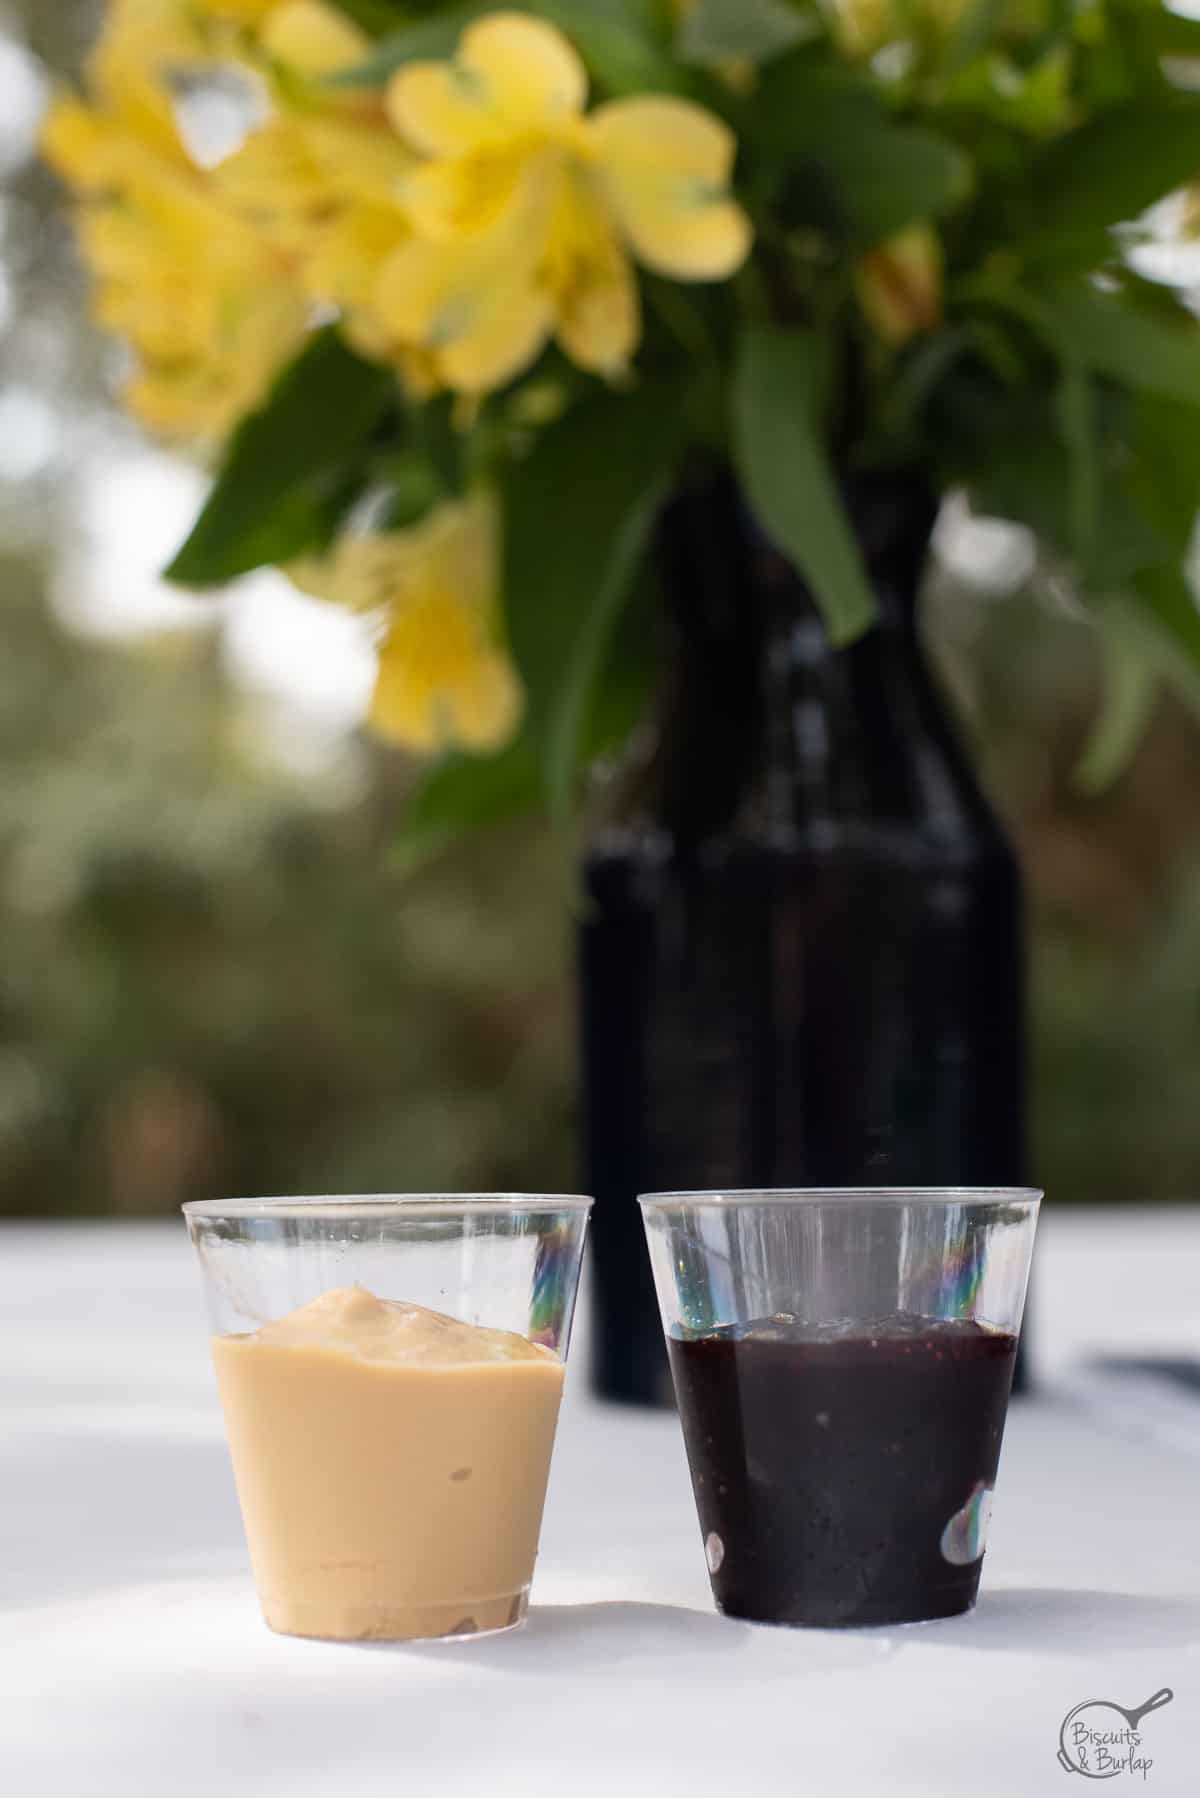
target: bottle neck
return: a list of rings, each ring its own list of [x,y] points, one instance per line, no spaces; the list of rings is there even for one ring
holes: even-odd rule
[[[918,595],[937,509],[936,497],[924,484],[908,476],[866,476],[846,485],[846,505],[878,604],[878,622],[848,649],[834,649],[808,586],[754,522],[735,481],[727,474],[680,492],[664,512],[657,540],[657,566],[665,600],[668,674],[650,790],[650,809],[680,848],[733,834],[826,841],[855,832],[909,828],[944,837],[991,821],[926,664],[918,627]]]
[[[765,765],[768,771],[767,820],[773,830],[802,829],[819,836],[863,826],[951,831],[960,826],[964,805],[975,806],[974,783],[929,668],[919,630],[919,598],[938,504],[924,483],[906,477],[878,476],[858,480],[846,488],[847,509],[877,606],[877,623],[848,647],[835,649],[807,585],[765,544],[764,555],[773,559],[763,699]]]

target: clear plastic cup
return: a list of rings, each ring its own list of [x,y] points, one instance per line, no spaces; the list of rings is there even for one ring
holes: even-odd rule
[[[976,1599],[1041,1193],[1022,1189],[836,1189],[647,1195],[641,1202],[714,1598],[726,1614],[776,1624],[835,1626],[896,1623],[944,1617],[969,1609]]]
[[[266,1622],[280,1633],[348,1640],[463,1636],[508,1629],[524,1619],[533,1572],[590,1200],[551,1195],[390,1195],[378,1197],[243,1200],[183,1207],[204,1278],[215,1364],[250,1557]]]

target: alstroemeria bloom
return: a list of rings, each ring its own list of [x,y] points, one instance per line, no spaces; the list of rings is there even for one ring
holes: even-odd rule
[[[172,85],[175,74],[225,57],[227,42],[214,40],[193,7],[173,0],[118,0],[87,69],[89,100],[64,95],[53,103],[43,127],[43,149],[48,159],[83,195],[79,240],[96,282],[94,309],[100,323],[127,338],[139,365],[124,394],[131,409],[152,428],[180,437],[220,437],[260,398],[307,328],[311,308],[292,271],[261,234],[222,203],[210,179],[192,165],[178,127]]]
[[[100,324],[128,339],[140,364],[124,391],[127,405],[149,427],[176,438],[219,438],[260,401],[279,367],[289,358],[307,327],[309,308],[298,286],[252,227],[212,201],[202,187],[149,160],[111,203],[99,201],[85,207],[80,224],[81,243],[97,284],[93,309]]]
[[[104,30],[86,64],[86,85],[94,103],[89,105],[64,92],[52,103],[43,126],[43,149],[58,171],[75,186],[89,192],[109,187],[148,155],[182,168],[191,166],[179,129],[170,71],[201,66],[211,60],[213,45],[210,33],[186,0],[114,0],[106,16]]]
[[[881,339],[893,347],[900,347],[917,335],[936,330],[942,322],[942,255],[940,241],[932,227],[919,224],[881,243],[860,260],[855,271],[855,288],[864,315]]]
[[[457,745],[475,751],[495,750],[511,737],[519,723],[523,701],[519,678],[500,639],[498,518],[494,502],[482,493],[439,505],[419,524],[405,531],[343,536],[326,556],[306,558],[288,568],[292,579],[306,592],[379,617],[381,632],[378,673],[371,709],[371,726],[382,736],[423,754]]]
[[[741,265],[752,242],[749,221],[728,191],[737,146],[730,131],[706,110],[680,99],[650,96],[609,102],[586,116],[587,76],[579,56],[561,31],[528,15],[497,12],[466,29],[453,62],[411,62],[396,73],[388,91],[388,112],[399,134],[424,161],[405,183],[402,197],[416,234],[383,265],[373,303],[387,332],[431,352],[447,385],[474,394],[500,386],[532,361],[552,335],[579,365],[611,376],[628,364],[640,333],[638,295],[631,260],[678,280],[723,280]]]
[[[285,0],[268,13],[258,37],[270,72],[274,104],[271,117],[214,171],[214,179],[227,200],[293,260],[298,278],[314,303],[341,309],[348,336],[372,354],[403,356],[403,349],[382,339],[364,310],[382,262],[410,236],[408,220],[396,197],[415,160],[388,125],[376,91],[330,87],[325,78],[366,58],[371,43],[355,24],[323,0]]]

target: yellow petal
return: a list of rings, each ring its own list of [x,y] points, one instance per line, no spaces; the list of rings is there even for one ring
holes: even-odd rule
[[[752,227],[742,208],[727,195],[737,142],[727,127],[701,107],[673,98],[646,97],[612,102],[598,109],[588,122],[598,170],[610,203],[637,258],[650,269],[677,279],[719,280],[740,268],[752,245]]]
[[[320,556],[301,557],[286,566],[288,577],[301,591],[359,613],[383,612],[392,602],[400,585],[404,568],[413,558],[415,532],[340,536],[331,550]]]
[[[201,291],[184,271],[150,271],[152,279],[131,280],[108,277],[96,293],[92,310],[97,322],[105,329],[128,338],[142,357],[163,363],[202,359],[209,350],[217,330],[218,296]]]
[[[892,39],[903,35],[903,27],[907,20],[905,13],[897,8],[894,0],[827,0],[834,35],[842,49],[850,56],[869,56]]]
[[[215,15],[231,19],[240,23],[255,24],[267,16],[278,4],[280,0],[205,0],[207,10]]]
[[[390,352],[391,358],[396,364],[404,390],[415,403],[421,404],[443,390],[442,373],[435,353],[424,349],[396,345]]]
[[[187,262],[197,280],[209,285],[228,276],[252,284],[273,261],[269,247],[251,225],[223,202],[216,188],[145,158],[132,169],[121,190],[122,208],[137,223],[151,256]]]
[[[636,283],[627,257],[598,200],[582,178],[572,175],[563,180],[547,240],[543,277],[553,297],[557,314],[557,336],[567,354],[580,366],[607,376],[616,375],[629,363],[640,333],[640,313]]]
[[[305,141],[288,120],[276,118],[247,137],[239,149],[212,172],[213,185],[233,208],[263,230],[285,238],[289,243],[301,235],[310,216],[318,214],[328,203],[328,188],[321,168],[313,159]]]
[[[386,630],[372,709],[372,726],[382,734],[424,753],[453,744],[480,751],[500,746],[517,728],[523,701],[519,678],[495,634],[499,561],[498,522],[494,504],[486,495],[474,494],[465,501],[441,505],[418,527],[375,540],[377,545],[357,551],[359,556],[376,557],[382,584],[388,587]]]
[[[891,238],[860,259],[855,271],[855,287],[864,316],[883,340],[897,348],[919,334],[938,329],[942,320],[942,259],[940,239],[930,226],[915,226]]]
[[[276,5],[268,12],[259,40],[268,55],[305,77],[318,78],[363,62],[370,53],[371,41],[343,12],[318,0],[286,0],[286,4]]]
[[[386,610],[413,598],[422,584],[435,577],[490,620],[495,601],[498,548],[498,523],[493,502],[482,492],[437,507],[419,523],[399,531],[341,535],[328,552],[295,560],[287,568],[288,577],[305,592],[361,613]]]
[[[444,383],[459,393],[482,395],[500,389],[534,363],[545,346],[553,325],[553,313],[545,296],[531,284],[498,291],[488,304],[479,306],[469,328],[438,347],[437,366]]]
[[[242,295],[228,294],[218,330],[189,358],[158,362],[152,358],[124,391],[125,403],[149,428],[179,440],[214,440],[225,436],[247,411],[259,404],[282,364],[292,356],[305,322],[289,290],[277,286]]]
[[[60,176],[82,190],[102,189],[111,184],[128,158],[128,148],[119,132],[98,113],[68,93],[62,93],[53,100],[43,119],[40,138],[42,154]]]
[[[587,96],[586,72],[572,45],[556,27],[522,13],[498,13],[486,16],[464,32],[453,62],[413,62],[397,71],[388,89],[388,113],[400,133],[422,152],[438,156],[453,156],[510,142],[514,135],[533,130],[551,130],[580,114]]]
[[[523,686],[510,659],[502,650],[494,649],[489,654],[477,660],[469,677],[459,684],[454,696],[452,728],[457,741],[462,747],[477,752],[496,751],[511,740],[519,725],[524,707]]]
[[[370,716],[372,728],[381,736],[420,753],[431,753],[456,745],[478,752],[500,748],[514,734],[521,716],[524,695],[510,659],[496,647],[480,643],[462,609],[445,600],[414,607],[390,633],[382,649]]]
[[[481,253],[477,246],[432,245],[415,239],[390,257],[382,270],[370,303],[391,337],[435,352],[444,381],[459,391],[482,394],[504,384],[536,358],[551,331],[554,316],[548,296],[537,286],[528,257]]]
[[[313,300],[331,302],[340,307],[354,309],[369,305],[380,270],[389,258],[411,235],[404,217],[394,210],[357,204],[346,207],[329,220],[315,225],[306,238],[300,260],[300,276]]]
[[[398,204],[404,181],[412,166],[412,157],[382,123],[368,124],[343,118],[304,115],[296,117],[296,129],[301,133],[315,163],[321,167],[332,191],[341,197],[384,206]]]
[[[503,228],[514,207],[526,202],[532,162],[528,152],[520,146],[513,150],[498,149],[420,165],[404,178],[400,196],[417,232],[427,237],[442,240]]]
[[[221,435],[233,421],[225,397],[213,391],[194,367],[183,372],[173,371],[167,374],[142,372],[126,383],[121,394],[123,406],[149,430],[169,439],[201,439]]]
[[[213,61],[211,45],[192,7],[153,0],[120,0],[108,10],[103,31],[87,63],[88,85],[108,115],[134,138],[166,158],[187,163],[177,124],[171,77],[177,70],[202,68]]]

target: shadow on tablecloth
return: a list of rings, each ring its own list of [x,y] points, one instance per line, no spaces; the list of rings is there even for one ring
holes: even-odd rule
[[[686,1661],[728,1657],[773,1640],[803,1646],[806,1671],[818,1666],[835,1668],[923,1647],[960,1648],[1024,1655],[1116,1655],[1200,1645],[1200,1600],[1065,1588],[1004,1588],[984,1593],[976,1610],[962,1617],[923,1624],[865,1630],[789,1630],[745,1623],[711,1613],[663,1604],[618,1602],[533,1607],[523,1631],[477,1642],[354,1645],[370,1653],[444,1656],[509,1672],[544,1675],[549,1669],[583,1674],[651,1666],[677,1668]]]

